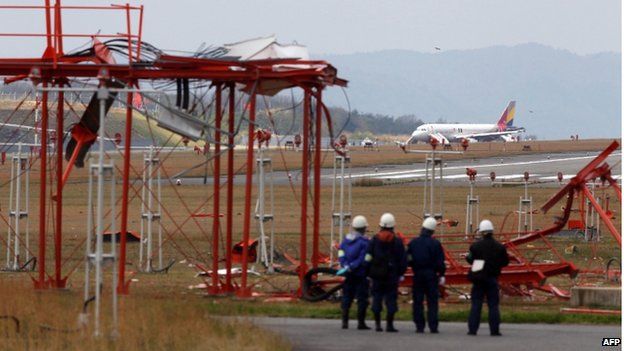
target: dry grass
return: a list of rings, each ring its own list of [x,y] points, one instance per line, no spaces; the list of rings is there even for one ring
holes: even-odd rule
[[[80,299],[76,291],[55,291],[35,292],[31,286],[14,281],[10,285],[5,282],[0,286],[0,298],[3,302],[0,308],[0,315],[13,316],[20,320],[20,332],[16,331],[12,320],[0,319],[0,340],[2,350],[248,350],[290,350],[290,345],[275,335],[243,321],[227,320],[210,316],[205,309],[199,308],[197,299],[180,300],[161,297],[157,298],[136,294],[123,298],[120,307],[121,316],[118,338],[112,338],[108,327],[108,333],[100,337],[92,337],[93,330],[90,325],[83,329],[78,328],[77,317],[81,310]],[[105,305],[104,311],[108,311]]]

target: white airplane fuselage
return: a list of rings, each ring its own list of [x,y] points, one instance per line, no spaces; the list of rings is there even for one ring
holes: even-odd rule
[[[430,134],[439,134],[443,136],[451,142],[461,140],[461,137],[457,138],[457,136],[483,133],[498,132],[499,128],[497,124],[463,124],[460,123],[456,124],[424,124],[418,127],[412,134],[410,139],[410,143],[415,143],[419,142],[430,143]]]
[[[497,123],[489,124],[465,123],[434,123],[424,124],[418,127],[412,134],[406,144],[411,144],[419,142],[430,143],[432,139],[442,144],[466,140],[470,142],[499,140],[510,141],[517,141],[519,133],[524,132],[524,128],[513,126],[516,102],[511,100],[501,115]]]

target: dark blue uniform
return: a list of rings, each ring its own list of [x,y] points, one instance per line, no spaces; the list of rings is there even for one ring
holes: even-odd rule
[[[502,267],[508,266],[509,260],[505,246],[496,241],[491,234],[485,235],[482,240],[476,242],[471,245],[469,254],[466,258],[468,262],[472,264],[476,260],[485,260],[484,268],[478,272],[469,271],[469,278],[473,284],[471,292],[471,309],[468,322],[469,334],[475,335],[479,327],[482,307],[485,297],[487,298],[489,323],[490,331],[491,335],[500,335],[499,288],[497,279],[500,274]]]
[[[388,316],[393,316],[398,310],[397,300],[398,296],[398,286],[400,277],[403,276],[407,267],[406,255],[402,240],[391,231],[387,230],[381,230],[369,243],[366,259],[369,263],[371,271],[375,269],[373,266],[380,260],[387,264],[387,274],[382,278],[377,278],[371,275],[372,281],[372,293],[373,297],[372,306],[372,310],[376,315],[380,314],[383,308],[381,303],[385,300]]]
[[[358,301],[358,317],[365,314],[366,308],[368,307],[369,287],[368,279],[366,275],[365,258],[369,242],[368,238],[363,236],[358,233],[352,233],[356,237],[350,240],[348,236],[340,243],[338,255],[341,266],[348,269],[343,287],[343,294],[341,308],[348,311],[355,297]]]
[[[423,307],[424,297],[427,296],[427,319],[429,328],[431,332],[438,332],[438,301],[439,291],[438,284],[440,277],[444,276],[446,267],[445,266],[444,252],[442,246],[438,240],[432,238],[433,231],[423,228],[419,237],[412,239],[408,245],[407,251],[408,263],[411,267],[413,271],[413,287],[412,291],[413,303],[413,320],[416,326],[417,332],[423,332],[425,325],[425,321]]]

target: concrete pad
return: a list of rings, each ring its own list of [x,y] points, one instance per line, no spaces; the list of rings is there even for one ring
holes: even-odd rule
[[[571,306],[591,306],[614,307],[621,308],[621,287],[573,287],[571,290],[571,297],[570,302]]]

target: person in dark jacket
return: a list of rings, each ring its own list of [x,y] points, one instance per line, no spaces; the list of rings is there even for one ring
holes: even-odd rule
[[[381,230],[372,239],[369,244],[366,256],[366,260],[369,264],[369,275],[372,280],[372,291],[373,299],[371,308],[374,314],[375,319],[376,331],[382,331],[381,324],[382,300],[385,300],[387,310],[386,329],[387,332],[397,332],[393,323],[395,314],[398,310],[397,300],[398,296],[398,285],[400,280],[402,280],[407,266],[405,250],[402,240],[394,233],[394,229],[396,222],[394,217],[391,213],[386,213],[381,216],[380,223]]]
[[[509,260],[505,246],[496,241],[493,237],[493,225],[491,221],[487,220],[480,221],[478,232],[483,236],[482,240],[476,242],[471,245],[466,259],[472,266],[469,272],[468,277],[473,284],[471,292],[471,308],[468,323],[468,335],[476,335],[479,327],[482,307],[485,296],[487,299],[490,334],[493,336],[501,336],[500,329],[499,294],[498,277],[501,273],[501,269],[509,264]]]
[[[362,215],[354,217],[352,224],[353,231],[346,235],[339,247],[338,255],[340,264],[342,269],[337,272],[338,275],[345,276],[345,280],[343,286],[343,293],[341,306],[342,310],[342,328],[348,330],[349,310],[354,298],[357,298],[357,308],[358,330],[369,330],[370,328],[365,324],[366,310],[368,306],[369,290],[369,283],[365,263],[365,257],[368,247],[369,241],[365,234],[368,224],[366,218]]]
[[[424,220],[422,227],[420,236],[412,239],[408,245],[407,252],[408,265],[412,268],[413,274],[413,287],[412,291],[413,301],[413,320],[416,326],[416,333],[424,333],[425,321],[423,307],[425,294],[427,299],[427,322],[431,333],[438,333],[438,302],[439,290],[438,286],[444,284],[446,267],[443,248],[440,242],[432,237],[437,225],[437,221],[433,217],[429,217]]]

